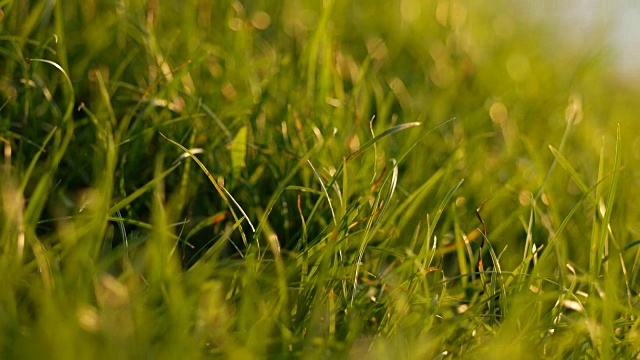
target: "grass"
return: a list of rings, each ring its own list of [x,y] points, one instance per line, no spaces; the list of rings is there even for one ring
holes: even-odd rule
[[[602,28],[592,32],[588,46],[556,34],[550,21],[530,17],[515,3],[502,8],[454,1],[403,1],[379,7],[356,1],[126,1],[114,2],[0,1],[0,140],[3,149],[0,188],[0,358],[16,358],[239,358],[636,358],[640,352],[638,321],[640,254],[639,170],[638,89],[611,69],[614,58],[602,43]]]

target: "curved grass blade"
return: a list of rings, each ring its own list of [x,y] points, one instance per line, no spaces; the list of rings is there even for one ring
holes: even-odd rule
[[[552,162],[538,191],[535,197],[536,200],[540,199],[544,191],[544,189],[554,169],[557,162],[558,162],[557,158],[554,158],[553,162]],[[573,121],[568,121],[559,146],[558,149],[558,153],[562,152],[568,139],[570,133],[573,127]]]
[[[195,97],[187,92],[182,92],[181,90],[180,94],[191,99],[192,101],[196,102],[199,107],[211,118],[213,119],[223,132],[228,141],[231,142],[233,138],[232,134],[222,121],[206,104],[202,103],[201,99]]]
[[[254,239],[257,240],[260,234],[262,229],[267,222],[268,217],[276,203],[278,198],[281,196],[285,189],[289,188],[287,184],[309,158],[313,152],[314,148],[300,158],[297,164],[293,168],[289,170],[288,175],[284,179],[280,181],[279,187],[275,190],[268,203],[261,217],[255,232],[254,233]]]
[[[333,220],[335,225],[337,225],[337,222],[335,212],[330,197],[322,179],[320,175],[312,164],[310,160],[307,160],[307,162],[310,166],[314,174],[320,183],[321,187],[329,205]]]
[[[369,218],[363,239],[360,245],[359,251],[354,273],[352,298],[351,299],[351,303],[352,305],[355,299],[358,281],[360,267],[361,267],[364,254],[374,228],[375,228],[390,203],[397,186],[398,176],[398,165],[395,159],[392,159],[393,165],[393,171],[391,177],[391,182],[386,196],[384,200],[380,200],[378,196],[372,210],[373,214]]]
[[[40,62],[48,64],[53,66],[60,71],[63,75],[66,81],[69,88],[70,94],[67,107],[63,119],[63,123],[70,119],[73,111],[75,95],[73,86],[72,82],[67,73],[59,64],[50,60],[44,59],[28,59],[31,61]]]
[[[571,209],[565,217],[554,233],[552,238],[548,241],[547,246],[547,251],[542,252],[532,273],[537,269],[541,268],[552,253],[551,249],[555,246],[556,242],[559,241],[559,236],[567,225],[573,216],[582,205],[585,200],[589,197],[590,193],[599,187],[603,181],[613,174],[609,174],[604,176],[585,193],[584,192],[582,196]],[[530,278],[535,278],[535,275]]]
[[[364,143],[360,148],[349,155],[340,165],[336,170],[329,182],[325,185],[328,187],[332,187],[342,173],[347,163],[362,154],[364,151],[378,142],[382,139],[388,136],[403,130],[421,125],[423,124],[419,122],[413,122],[409,123],[401,124],[390,128]],[[313,208],[306,221],[311,221],[318,208],[322,197],[316,203]],[[401,157],[402,158],[397,162],[400,163],[406,154]],[[425,136],[434,130],[433,129],[425,134]],[[436,128],[442,125],[440,123]]]
[[[583,193],[591,194],[589,191],[588,187],[583,181],[575,170],[561,153],[556,149],[553,146],[549,145],[550,150],[560,165],[568,172],[575,183],[576,183]],[[596,200],[589,196],[589,200],[594,204],[596,204]]]
[[[410,128],[422,125],[422,122],[409,122],[411,123],[406,123],[398,125],[388,129],[364,143],[359,149],[352,153],[347,157],[346,162],[348,162],[360,155],[367,149],[372,146],[378,142],[383,138],[391,135],[400,131]],[[336,171],[336,176],[338,173]]]
[[[430,224],[426,239],[427,240],[421,249],[419,257],[423,257],[423,266],[426,266],[427,255],[428,248],[427,244],[433,235],[433,232],[445,208],[453,195],[462,184],[465,181],[462,179],[457,183],[455,184],[453,188],[449,191],[445,197],[441,202]]]
[[[237,202],[228,192],[225,188],[217,183],[211,174],[203,163],[193,154],[185,147],[173,140],[168,138],[164,134],[160,133],[161,137],[162,136],[170,142],[178,147],[183,151],[189,153],[189,155],[199,166],[213,185],[227,206],[230,210],[235,220],[239,222],[239,219],[230,203],[229,198],[236,205],[244,217],[247,221],[254,233],[255,229],[249,218],[241,206]],[[242,236],[246,246],[247,244],[246,238],[243,231],[241,231]],[[242,229],[242,226],[239,227]]]

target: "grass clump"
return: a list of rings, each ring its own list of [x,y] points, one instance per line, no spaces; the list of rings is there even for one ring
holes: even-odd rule
[[[637,89],[613,73],[604,52],[555,36],[550,23],[526,15],[525,5],[502,8],[452,1],[403,1],[383,7],[352,1],[213,2],[209,1],[131,2],[7,2],[0,23],[0,140],[3,147],[0,194],[0,353],[2,358],[479,358],[633,358],[640,352],[638,327],[639,211],[636,207],[640,134],[635,123]]]

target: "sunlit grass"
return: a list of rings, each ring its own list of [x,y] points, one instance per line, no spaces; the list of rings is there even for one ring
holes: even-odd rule
[[[0,358],[383,358],[634,358],[640,353],[638,322],[640,212],[637,207],[640,151],[637,91],[612,71],[596,33],[582,45],[558,36],[544,19],[533,19],[514,4],[499,9],[453,1],[402,1],[379,6],[352,1],[133,2],[14,2],[3,5],[0,23],[0,139],[2,148],[0,194]]]

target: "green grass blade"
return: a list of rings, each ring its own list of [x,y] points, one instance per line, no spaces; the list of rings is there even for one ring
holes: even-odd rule
[[[307,160],[307,162],[311,168],[315,176],[318,180],[321,186],[324,195],[327,200],[328,203],[331,211],[333,221],[336,226],[337,222],[335,213],[333,205],[330,197],[319,173],[318,173],[313,165],[310,160]]]
[[[67,105],[66,110],[64,114],[63,120],[63,124],[70,119],[73,111],[74,106],[75,96],[73,84],[70,78],[67,73],[62,66],[50,60],[44,59],[30,59],[30,61],[39,62],[45,63],[53,66],[63,74],[63,76],[67,83],[69,90],[69,97],[67,100]]]
[[[151,190],[158,182],[162,180],[168,175],[174,171],[180,164],[176,164],[171,167],[165,170],[156,177],[142,186],[138,189],[132,193],[109,208],[108,213],[113,214],[118,211],[130,204],[136,199],[145,193]]]
[[[38,161],[43,153],[45,152],[45,148],[54,135],[58,128],[54,127],[45,138],[44,142],[36,154],[31,161],[27,169],[24,174],[22,182],[20,186],[20,193],[24,193],[25,189],[33,171],[36,166]]]
[[[570,164],[563,155],[558,152],[553,146],[549,145],[551,151],[555,158],[562,167],[569,173],[571,177],[581,190],[584,193],[590,194],[588,187]],[[596,204],[595,200],[589,195],[589,200],[594,204]]]
[[[422,263],[423,267],[426,267],[429,248],[428,244],[433,235],[433,233],[440,219],[440,218],[454,193],[455,193],[465,180],[462,178],[458,183],[457,182],[446,195],[440,203],[436,211],[430,224],[429,225],[426,237],[426,241],[424,242],[419,254],[419,258],[422,259]]]
[[[245,168],[246,164],[245,160],[247,152],[247,127],[245,126],[238,131],[231,144],[231,157],[232,171],[234,176],[238,176],[240,171]]]
[[[228,193],[228,191],[218,184],[206,167],[199,159],[186,148],[180,144],[168,138],[164,134],[160,133],[163,137],[186,153],[189,153],[189,155],[199,166],[203,171],[225,203],[231,212],[235,220],[240,221],[229,201],[229,198],[236,205],[247,221],[254,232],[256,231],[249,218],[246,214],[244,210],[239,205],[235,199]],[[241,235],[244,241],[247,246],[246,238],[243,231],[241,231]],[[242,229],[242,226],[239,227]]]
[[[385,199],[381,200],[379,195],[376,200],[372,209],[372,213],[367,223],[364,236],[360,244],[353,277],[353,293],[351,299],[352,306],[355,298],[358,283],[358,279],[360,268],[361,267],[365,251],[373,231],[388,207],[390,203],[397,186],[398,176],[398,165],[394,158],[392,159],[393,165],[393,170],[391,176],[391,180]]]
[[[607,201],[603,220],[600,229],[600,233],[598,239],[598,248],[596,260],[596,274],[599,274],[602,263],[602,260],[605,254],[605,246],[606,248],[608,230],[610,225],[612,211],[619,180],[619,176],[621,163],[621,132],[619,124],[617,129],[615,158],[612,181]]]
[[[382,139],[386,137],[394,134],[400,131],[410,128],[422,125],[422,123],[418,122],[411,122],[398,125],[388,129],[364,143],[359,149],[352,153],[347,157],[347,162],[351,161],[360,155],[366,150],[370,147],[377,143]]]

